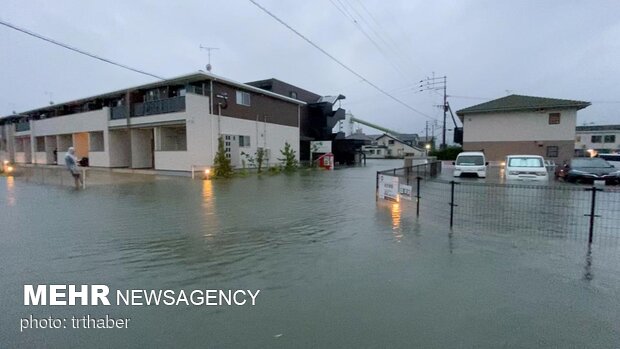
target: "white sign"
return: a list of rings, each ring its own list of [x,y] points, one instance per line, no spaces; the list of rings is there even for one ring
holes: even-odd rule
[[[310,151],[313,153],[327,153],[332,152],[332,141],[311,141],[310,144]]]
[[[412,186],[406,185],[401,184],[399,187],[399,192],[400,198],[412,201]]]
[[[398,201],[398,192],[399,184],[398,177],[383,175],[379,175],[379,183],[378,194],[380,198],[389,200],[393,200]]]

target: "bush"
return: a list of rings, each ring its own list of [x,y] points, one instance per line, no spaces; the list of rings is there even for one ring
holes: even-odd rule
[[[434,150],[430,152],[429,151],[429,156],[436,156],[438,160],[455,160],[459,153],[463,151],[462,147],[458,146],[450,146],[445,149],[439,150]]]
[[[218,149],[215,156],[214,161],[214,167],[213,176],[216,178],[229,178],[233,176],[233,172],[231,164],[230,159],[226,157],[226,154],[224,145],[224,141],[221,135],[218,140]]]
[[[282,154],[283,158],[277,159],[282,162],[282,169],[287,172],[290,172],[296,170],[298,165],[296,158],[296,153],[288,142],[285,142],[284,149],[280,150],[281,154]]]

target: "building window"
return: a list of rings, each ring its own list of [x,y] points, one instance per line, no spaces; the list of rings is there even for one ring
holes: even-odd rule
[[[186,126],[185,125],[181,126],[163,126],[159,128],[159,134],[158,151],[186,151],[187,147]]]
[[[394,145],[395,143],[395,141],[393,140],[388,140],[388,144],[390,145]]]
[[[593,135],[592,137],[591,135],[591,143],[602,143],[602,136],[598,135],[597,136]]]
[[[249,147],[250,145],[250,136],[247,136],[239,135],[239,146],[242,147]]]
[[[104,151],[104,136],[103,131],[99,131],[97,132],[90,132],[89,135],[89,151],[96,152],[100,152]]]
[[[546,156],[550,158],[554,158],[558,157],[558,154],[559,150],[558,146],[547,146],[546,152]]]
[[[40,137],[36,137],[36,152],[45,152],[45,137],[41,136]]]
[[[548,122],[550,125],[553,124],[560,124],[560,113],[550,113],[549,116]]]
[[[576,142],[581,142],[581,136],[576,136],[576,140],[575,138]]]
[[[289,94],[291,98],[296,99],[297,99],[297,93],[294,91],[290,91]]]
[[[381,149],[377,149],[376,153],[377,155],[381,155],[382,154]]]
[[[238,104],[246,106],[250,106],[250,95],[248,92],[240,91],[236,91],[236,100],[237,104]]]
[[[375,154],[375,150],[374,149],[370,149],[369,152],[369,154],[374,155]]]
[[[605,135],[604,138],[604,143],[615,143],[615,135]]]

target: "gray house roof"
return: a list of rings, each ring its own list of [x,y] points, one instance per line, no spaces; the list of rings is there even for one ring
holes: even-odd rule
[[[580,110],[592,104],[590,102],[573,100],[558,99],[518,95],[511,95],[456,111],[457,115],[461,117],[465,115],[485,113],[504,112],[529,111],[557,109],[573,109]]]

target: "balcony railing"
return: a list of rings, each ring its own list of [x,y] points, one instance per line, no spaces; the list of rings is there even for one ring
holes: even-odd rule
[[[30,123],[28,122],[20,122],[15,124],[15,131],[18,132],[29,131],[30,129]]]
[[[116,106],[111,108],[111,112],[110,117],[111,120],[125,119],[127,114],[127,110],[126,106],[122,105],[118,106]]]
[[[170,113],[184,111],[186,107],[185,100],[185,96],[179,96],[166,99],[159,100],[146,102],[142,103],[137,103],[132,106],[132,112],[131,116],[136,117],[159,114]]]

